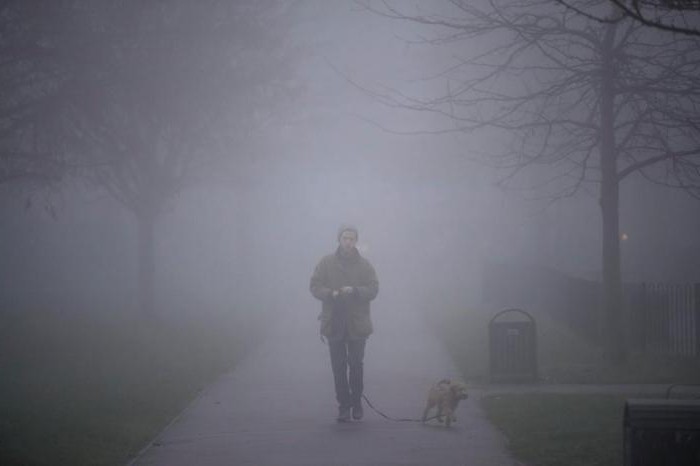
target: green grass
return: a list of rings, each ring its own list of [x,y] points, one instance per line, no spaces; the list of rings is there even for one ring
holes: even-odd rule
[[[502,431],[508,440],[508,447],[515,457],[526,465],[549,466],[617,466],[622,464],[623,425],[623,410],[625,397],[613,395],[527,394],[490,395],[482,399],[482,405],[492,423]]]
[[[616,466],[622,464],[622,432],[624,395],[546,394],[492,394],[482,399],[482,404],[491,422],[503,432],[509,441],[509,450],[527,466]],[[545,315],[534,314],[537,325],[539,375],[541,383],[616,384],[634,383],[685,384],[700,383],[700,367],[694,359],[667,358],[632,355],[629,364],[623,367],[613,367],[603,359],[601,349]],[[447,347],[454,361],[467,381],[476,384],[488,384],[488,323],[491,316],[485,313],[460,311],[443,311],[440,319],[433,319],[435,330]]]
[[[544,383],[610,384],[645,383],[673,384],[678,383],[695,384],[700,383],[700,366],[694,358],[653,357],[631,353],[629,363],[622,367],[613,367],[603,357],[602,348],[587,340],[543,313],[532,312],[536,321],[538,358],[538,373],[540,381]],[[461,311],[442,311],[440,318],[432,320],[436,332],[445,344],[456,365],[467,381],[474,383],[489,383],[489,351],[488,328],[491,315],[485,312]]]
[[[431,320],[437,334],[445,344],[454,361],[467,381],[479,383],[488,382],[489,364],[489,322],[494,314],[475,310],[443,310],[438,318]],[[559,370],[563,367],[586,366],[599,363],[601,351],[594,345],[550,318],[545,314],[532,311],[536,322],[538,359],[538,363],[541,374],[546,377],[551,370]]]
[[[167,323],[108,313],[83,313],[18,312],[0,314],[0,465],[122,465],[159,432],[198,392],[218,375],[232,367],[243,350],[245,331],[237,328],[232,320],[219,319],[205,323],[189,322]]]

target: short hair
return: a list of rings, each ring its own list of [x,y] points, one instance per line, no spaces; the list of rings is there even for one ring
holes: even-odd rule
[[[357,239],[359,239],[359,234],[358,230],[355,226],[348,224],[344,224],[339,227],[337,235],[338,242],[340,238],[345,231],[350,231],[354,233],[355,233],[356,240]]]

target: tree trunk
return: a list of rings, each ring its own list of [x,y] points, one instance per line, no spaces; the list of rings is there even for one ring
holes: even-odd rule
[[[623,312],[622,281],[619,224],[619,180],[617,172],[617,156],[614,132],[615,68],[616,64],[613,55],[613,46],[616,26],[614,23],[607,26],[602,46],[601,93],[601,139],[600,146],[601,168],[601,181],[600,204],[602,216],[602,264],[603,268],[602,285],[602,310],[604,318],[604,339],[606,355],[612,363],[617,365],[624,364],[627,360],[622,318]]]
[[[156,216],[149,213],[143,213],[136,216],[138,232],[138,282],[139,304],[142,316],[155,316],[155,293],[154,289],[155,277],[155,222]]]

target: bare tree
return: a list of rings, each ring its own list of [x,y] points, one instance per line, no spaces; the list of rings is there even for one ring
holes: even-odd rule
[[[74,25],[70,18],[63,17],[68,2],[60,0],[54,2],[41,0],[5,0],[0,3],[0,184],[14,183],[32,187],[53,186],[63,177],[68,167],[62,147],[58,141],[64,120],[63,115],[72,82],[64,62],[66,37],[56,33],[60,26],[70,30]]]
[[[71,150],[93,162],[84,173],[134,215],[138,231],[138,275],[140,307],[144,313],[154,313],[154,297],[156,230],[157,219],[172,206],[179,193],[212,177],[217,171],[242,169],[244,157],[250,156],[257,132],[295,93],[291,78],[291,56],[285,55],[281,35],[287,20],[288,6],[273,0],[262,2],[223,2],[212,0],[204,2],[177,1],[144,3],[135,1],[86,3],[94,35],[94,57],[84,74],[80,93],[83,101],[73,109],[74,134],[71,139]]]
[[[438,46],[454,47],[455,63],[438,76],[446,82],[447,92],[432,99],[420,99],[393,91],[373,94],[390,105],[444,116],[450,124],[444,130],[466,133],[484,129],[499,131],[510,144],[504,150],[487,154],[487,159],[504,172],[505,185],[531,172],[536,188],[554,200],[573,194],[588,186],[597,188],[602,218],[603,309],[606,353],[612,362],[624,363],[627,358],[622,320],[623,304],[620,258],[619,193],[623,181],[635,174],[664,185],[682,188],[697,196],[700,177],[700,80],[700,46],[693,36],[672,37],[663,33],[654,33],[638,22],[623,18],[620,11],[610,8],[607,1],[577,1],[578,10],[595,11],[611,20],[602,23],[549,0],[486,0],[482,1],[456,0],[439,3],[439,13],[407,14],[392,3],[364,4],[371,11],[392,20],[409,21],[431,30],[435,35],[421,41]]]
[[[700,3],[695,0],[608,0],[611,5],[615,7],[626,17],[631,18],[646,26],[665,31],[694,36],[700,36]],[[600,15],[578,6],[576,1],[569,0],[554,0],[557,2],[568,7],[582,15],[600,22],[618,21],[619,19]]]

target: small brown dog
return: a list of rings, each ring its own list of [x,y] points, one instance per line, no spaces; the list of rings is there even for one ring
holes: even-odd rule
[[[437,407],[437,413],[436,417],[439,422],[443,422],[442,416],[446,417],[445,423],[448,428],[451,425],[452,421],[456,421],[455,411],[460,401],[468,398],[467,389],[465,384],[461,382],[453,381],[449,379],[442,379],[434,385],[430,389],[426,406],[423,413],[422,419],[423,423],[427,421],[429,412],[432,408]]]

